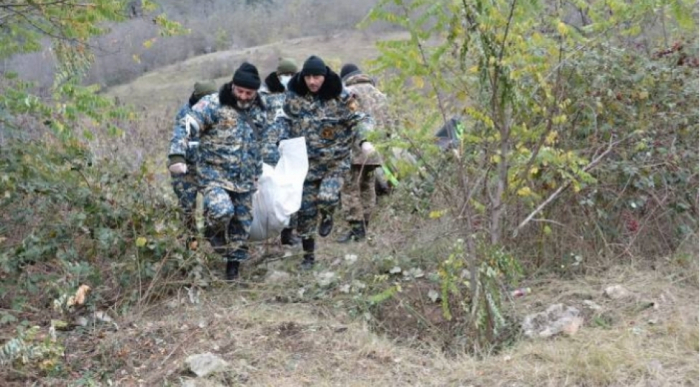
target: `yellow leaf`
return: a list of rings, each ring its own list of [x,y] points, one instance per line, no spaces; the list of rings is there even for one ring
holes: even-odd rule
[[[146,245],[147,241],[147,239],[143,237],[138,237],[136,240],[136,246],[139,247],[143,247]]]
[[[437,211],[431,211],[429,214],[429,218],[432,219],[437,219],[445,215],[446,211],[447,210],[439,210]]]
[[[51,370],[55,368],[56,364],[56,360],[54,359],[46,359],[48,360],[43,360],[43,361],[39,363],[39,368],[43,371]]]
[[[424,87],[424,82],[423,78],[418,76],[414,76],[413,78],[414,86],[415,84],[416,88],[421,89]]]
[[[517,191],[517,194],[520,196],[530,196],[532,193],[531,189],[528,187],[526,186],[521,188]]]
[[[539,169],[536,167],[532,167],[529,172],[532,175],[536,175],[538,173]]]
[[[133,53],[132,58],[136,63],[141,63],[140,57],[138,55],[134,54]]]
[[[639,98],[640,100],[644,100],[648,98],[649,94],[647,91],[643,91],[639,93]]]
[[[51,319],[51,326],[58,330],[65,329],[68,327],[68,323],[62,320]]]
[[[552,231],[550,227],[551,226],[545,225],[543,229],[545,235],[550,235]]]
[[[553,131],[548,134],[545,140],[545,142],[548,146],[549,145],[553,144],[556,139],[558,135],[558,133]]]
[[[560,21],[558,24],[557,29],[560,35],[565,36],[567,35],[569,30],[565,23],[564,23]]]

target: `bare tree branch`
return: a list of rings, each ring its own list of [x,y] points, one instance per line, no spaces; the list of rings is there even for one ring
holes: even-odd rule
[[[512,236],[513,238],[517,237],[520,230],[524,227],[540,212],[548,205],[552,202],[565,190],[573,183],[570,180],[569,182],[561,186],[524,219],[514,230]],[[625,138],[614,142],[611,141],[606,149],[591,161],[587,166],[582,169],[586,172],[596,167],[614,148],[618,144],[626,140]]]

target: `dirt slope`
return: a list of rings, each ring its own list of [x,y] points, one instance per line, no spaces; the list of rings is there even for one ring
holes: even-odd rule
[[[178,385],[191,379],[200,385],[295,386],[658,386],[698,385],[698,291],[688,284],[668,282],[669,276],[656,272],[640,272],[619,268],[601,276],[565,281],[554,279],[529,283],[534,293],[515,301],[515,307],[521,314],[543,310],[550,304],[560,302],[583,309],[585,300],[591,300],[603,308],[596,312],[587,311],[584,324],[576,335],[542,340],[523,339],[501,353],[480,359],[468,356],[447,357],[436,348],[417,349],[405,343],[400,344],[368,330],[360,318],[351,318],[318,302],[285,302],[281,295],[299,291],[314,278],[309,272],[272,284],[227,285],[201,292],[191,299],[185,292],[147,311],[121,320],[119,331],[93,335],[96,340],[91,357],[69,355],[93,369],[110,365],[115,385]],[[185,360],[190,354],[215,353],[230,364],[225,370],[204,380],[188,373]],[[623,284],[633,295],[621,301],[603,298],[602,288],[611,283]],[[656,307],[643,308],[650,300]]]

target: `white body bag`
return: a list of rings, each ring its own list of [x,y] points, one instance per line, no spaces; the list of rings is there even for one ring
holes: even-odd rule
[[[260,241],[275,237],[288,225],[291,215],[300,209],[304,182],[308,169],[308,159],[305,140],[304,136],[280,141],[279,147],[280,159],[275,167],[263,163],[263,171],[258,181],[258,190],[254,193],[252,206],[253,216],[249,241]]]

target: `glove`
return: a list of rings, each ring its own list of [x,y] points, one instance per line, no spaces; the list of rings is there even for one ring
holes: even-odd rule
[[[171,173],[176,175],[185,174],[186,174],[187,170],[187,167],[185,163],[184,163],[178,162],[180,163],[175,163],[169,166],[168,168]]]
[[[361,145],[361,149],[364,156],[368,156],[372,154],[376,151],[374,147],[370,142],[366,141],[364,141]]]

